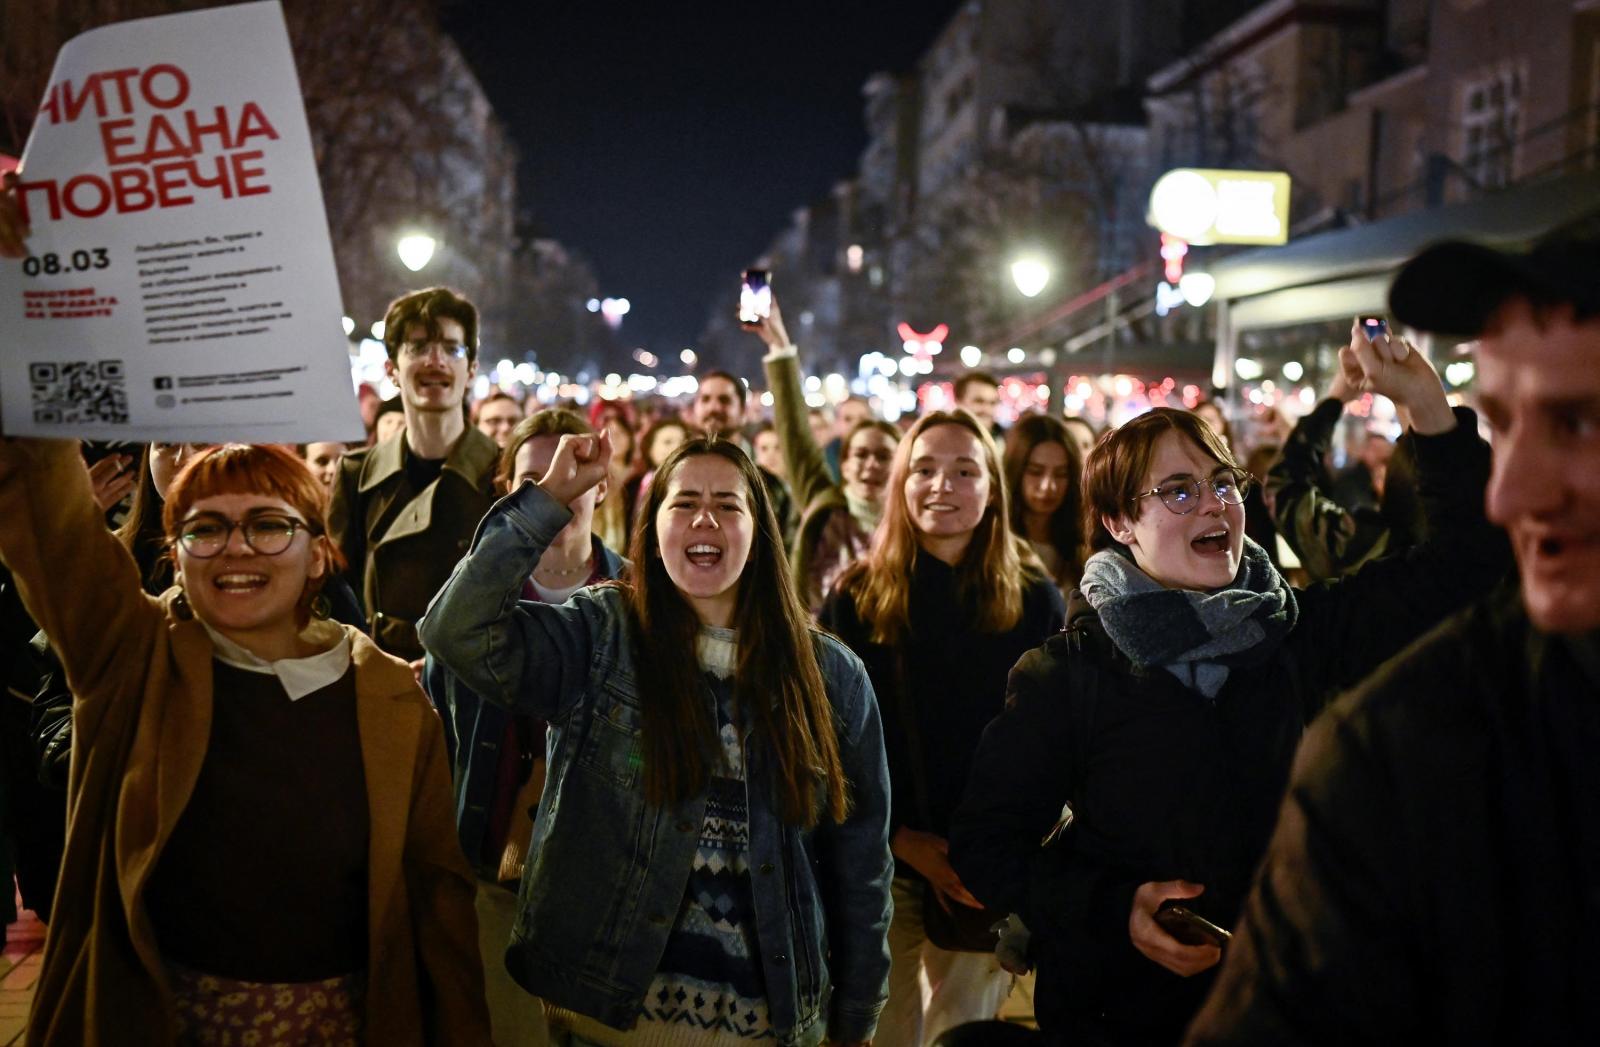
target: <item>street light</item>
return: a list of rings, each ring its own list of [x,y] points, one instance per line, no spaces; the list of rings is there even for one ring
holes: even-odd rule
[[[402,237],[397,244],[397,252],[402,263],[412,272],[417,272],[426,266],[434,254],[437,244],[434,238],[425,234],[413,233]]]
[[[1011,273],[1018,291],[1026,297],[1031,298],[1038,296],[1048,284],[1051,277],[1051,270],[1046,263],[1035,257],[1024,257],[1012,262]]]
[[[1179,281],[1178,288],[1184,301],[1192,307],[1199,308],[1209,302],[1215,290],[1215,279],[1208,273],[1197,271],[1183,273]]]

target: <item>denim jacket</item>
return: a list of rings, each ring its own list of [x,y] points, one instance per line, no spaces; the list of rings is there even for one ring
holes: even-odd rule
[[[662,808],[646,803],[641,772],[641,709],[623,591],[610,585],[585,589],[561,606],[519,601],[520,584],[571,515],[534,485],[526,485],[499,501],[483,519],[469,555],[460,562],[418,626],[424,646],[442,665],[485,699],[550,722],[547,779],[522,884],[507,968],[528,992],[618,1028],[632,1028],[660,962],[685,892],[706,809],[705,793]],[[817,632],[816,650],[833,712],[844,774],[852,785],[852,815],[840,826],[824,821],[811,832],[784,823],[776,809],[773,772],[760,745],[747,752],[750,864],[762,967],[772,1022],[780,1044],[811,1046],[825,1039],[870,1039],[887,994],[891,861],[888,843],[888,776],[875,697],[861,662],[840,643]]]
[[[424,689],[440,715],[443,723],[454,791],[456,823],[463,850],[482,878],[495,883],[499,866],[485,867],[481,858],[490,829],[490,820],[501,760],[501,751],[513,713],[505,707],[485,701],[428,653],[424,673]],[[598,573],[606,579],[618,579],[627,562],[594,536],[591,548]]]

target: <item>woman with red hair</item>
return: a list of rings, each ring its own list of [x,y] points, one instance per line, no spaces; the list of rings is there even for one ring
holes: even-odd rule
[[[171,483],[161,517],[176,584],[159,598],[145,594],[133,556],[104,526],[75,443],[0,439],[0,558],[14,574],[27,609],[53,639],[73,694],[74,750],[68,786],[69,832],[30,1025],[32,1044],[71,1044],[211,1042],[220,1029],[263,1029],[263,1043],[482,1044],[489,1036],[473,909],[473,878],[456,841],[442,729],[405,663],[381,652],[358,630],[328,620],[321,588],[342,561],[327,532],[323,490],[304,464],[284,448],[228,445],[197,452]]]

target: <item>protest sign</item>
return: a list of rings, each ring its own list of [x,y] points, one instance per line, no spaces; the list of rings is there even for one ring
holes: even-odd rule
[[[339,287],[300,89],[281,8],[275,0],[125,22],[85,32],[62,47],[21,162],[18,199],[33,229],[25,260],[0,260],[0,424],[6,434],[127,440],[289,442],[360,439],[363,433],[350,374]]]

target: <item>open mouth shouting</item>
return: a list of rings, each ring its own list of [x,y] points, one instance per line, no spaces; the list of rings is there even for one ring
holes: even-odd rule
[[[716,545],[704,542],[697,542],[688,546],[685,551],[685,558],[689,564],[696,568],[707,570],[715,569],[722,561],[724,554],[724,550]]]
[[[1198,553],[1205,556],[1226,556],[1230,551],[1230,530],[1225,526],[1216,526],[1191,539],[1190,546]]]

